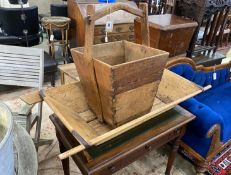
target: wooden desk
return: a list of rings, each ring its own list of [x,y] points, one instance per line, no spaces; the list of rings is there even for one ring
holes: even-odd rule
[[[173,147],[168,160],[166,171],[166,175],[170,175],[173,163],[180,143],[180,139],[183,135],[187,124],[195,118],[192,114],[177,106],[176,108],[166,112],[151,120],[103,144],[96,146],[90,147],[85,151],[79,153],[72,156],[73,160],[84,175],[107,175],[112,174],[128,165],[153,150],[171,141],[173,142]],[[61,121],[55,115],[51,115],[50,118],[54,125],[56,129],[56,133],[60,146],[60,151],[63,152],[75,147],[79,144],[72,134],[68,131]],[[65,175],[69,175],[69,158],[62,160],[63,169]]]
[[[195,29],[197,27],[197,23],[191,20],[180,17],[170,14],[166,14],[162,15],[153,15],[149,16],[150,34],[150,45],[151,47],[160,49],[169,52],[171,57],[182,54],[186,52],[188,48]],[[138,18],[136,18],[135,21],[135,39],[136,43],[141,43],[141,37],[140,22]]]

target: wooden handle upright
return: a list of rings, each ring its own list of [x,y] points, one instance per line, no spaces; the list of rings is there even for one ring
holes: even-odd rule
[[[140,3],[140,9],[137,9],[130,6],[124,3],[116,3],[116,4],[105,7],[96,11],[95,10],[95,6],[93,5],[88,5],[87,8],[87,16],[85,20],[85,42],[84,55],[84,59],[87,59],[88,61],[92,61],[92,48],[94,40],[94,31],[95,21],[111,13],[115,12],[119,10],[123,10],[136,16],[141,17],[141,24],[142,38],[142,44],[148,46],[150,45],[149,31],[148,18],[148,7],[147,3]]]

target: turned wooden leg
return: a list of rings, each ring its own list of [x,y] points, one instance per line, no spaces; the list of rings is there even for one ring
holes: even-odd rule
[[[167,175],[171,175],[172,174],[171,172],[173,163],[174,163],[179,146],[181,137],[182,136],[178,137],[177,137],[173,143],[173,147],[169,156],[166,170],[165,174]]]
[[[51,79],[51,86],[54,87],[55,87],[55,73],[56,72],[52,73],[50,77]]]
[[[64,173],[64,175],[70,175],[69,159],[70,158],[65,158],[67,159],[63,159],[62,162],[63,169]],[[56,131],[56,135],[59,143],[60,152],[62,153],[66,151],[67,151],[65,147],[62,142],[60,137],[58,131]]]

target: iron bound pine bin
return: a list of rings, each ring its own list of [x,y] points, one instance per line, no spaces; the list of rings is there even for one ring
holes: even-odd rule
[[[154,100],[169,54],[164,51],[148,47],[149,41],[147,18],[146,4],[140,4],[143,11],[139,9],[134,9],[131,7],[122,3],[117,3],[109,8],[111,12],[118,10],[125,10],[141,17],[143,22],[142,28],[143,38],[143,45],[141,45],[126,41],[121,41],[95,45],[93,46],[94,21],[108,13],[108,7],[96,12],[94,10],[94,6],[88,6],[88,22],[86,22],[85,48],[80,48],[72,49],[73,58],[79,74],[81,83],[89,106],[99,119],[114,127],[119,126],[136,118],[143,114],[150,112],[153,105]]]

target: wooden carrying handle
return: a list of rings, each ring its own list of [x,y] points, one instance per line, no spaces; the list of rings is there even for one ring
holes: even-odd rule
[[[92,48],[94,40],[94,33],[95,21],[111,13],[115,12],[119,10],[123,10],[137,16],[141,17],[141,26],[142,40],[142,44],[148,46],[149,46],[150,42],[149,34],[148,17],[148,7],[147,3],[140,3],[140,9],[137,9],[132,7],[127,4],[123,3],[116,3],[116,4],[105,7],[96,11],[95,10],[95,6],[93,5],[88,5],[87,8],[87,17],[85,23],[85,39],[84,58],[89,60],[87,61],[92,61]]]

